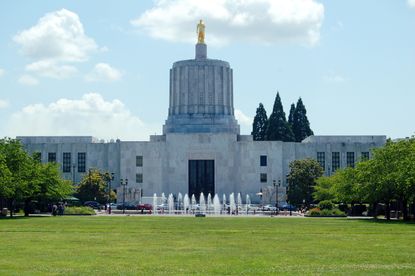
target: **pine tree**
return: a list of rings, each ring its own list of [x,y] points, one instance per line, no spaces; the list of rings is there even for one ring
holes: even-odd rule
[[[295,105],[296,104],[292,103],[290,109],[290,110],[288,118],[288,122],[291,128],[292,128],[293,124],[293,118],[295,110]]]
[[[301,98],[299,98],[294,112],[293,117],[292,130],[294,134],[296,142],[300,142],[307,137],[314,134],[310,127],[310,124],[306,115],[306,110],[305,106],[304,106]]]
[[[294,136],[292,131],[286,119],[285,112],[284,114],[283,108],[280,97],[278,91],[277,93],[273,107],[273,111],[269,118],[267,130],[266,135],[266,140],[278,141],[282,141],[287,142],[294,141]]]
[[[258,141],[264,141],[265,139],[267,125],[268,121],[268,117],[267,116],[266,111],[262,103],[260,103],[258,108],[257,108],[253,123],[253,131],[252,129],[251,135],[253,136],[253,140]]]

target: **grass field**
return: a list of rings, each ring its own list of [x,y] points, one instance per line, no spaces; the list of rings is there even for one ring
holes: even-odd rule
[[[101,217],[56,217],[5,219],[0,219],[0,275],[51,275],[55,274],[76,275],[82,274],[103,275],[157,275],[161,274],[178,275],[198,274],[202,275],[217,274],[221,275],[242,274],[246,275],[295,274],[400,274],[415,275],[415,224],[377,222],[362,220],[303,218],[216,218],[129,216],[131,217]]]

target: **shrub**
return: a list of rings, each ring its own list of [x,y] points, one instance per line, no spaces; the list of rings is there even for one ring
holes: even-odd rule
[[[321,210],[318,208],[312,208],[314,209],[310,209],[307,213],[307,215],[312,216],[321,216]]]
[[[334,203],[329,200],[324,200],[320,202],[319,201],[318,207],[322,210],[332,210],[334,207]]]
[[[340,210],[336,208],[331,210],[325,209],[321,210],[318,208],[312,208],[314,209],[310,209],[306,214],[306,216],[316,217],[325,216],[323,217],[338,216],[346,216],[345,213]]]
[[[78,207],[66,207],[64,211],[64,215],[95,215],[95,211],[90,207],[85,206],[82,206]]]

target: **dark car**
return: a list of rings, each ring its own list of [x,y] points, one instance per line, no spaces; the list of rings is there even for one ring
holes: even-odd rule
[[[135,204],[126,202],[126,203],[123,204],[123,203],[117,205],[117,210],[124,210],[122,209],[129,210],[137,210],[137,205]]]
[[[100,203],[99,203],[95,201],[86,201],[85,203],[84,201],[84,206],[86,206],[90,207],[94,209],[100,209],[101,207]]]
[[[144,204],[138,204],[137,207],[138,210],[147,210],[151,211],[153,208],[154,207],[150,204],[146,203]]]

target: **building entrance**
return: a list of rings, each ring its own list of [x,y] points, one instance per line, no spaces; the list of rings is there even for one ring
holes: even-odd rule
[[[202,191],[206,197],[210,193],[213,198],[215,191],[215,187],[214,178],[215,180],[214,171],[214,160],[189,160],[189,168],[188,172],[189,180],[189,197],[191,197],[193,193],[197,199],[198,199]]]

